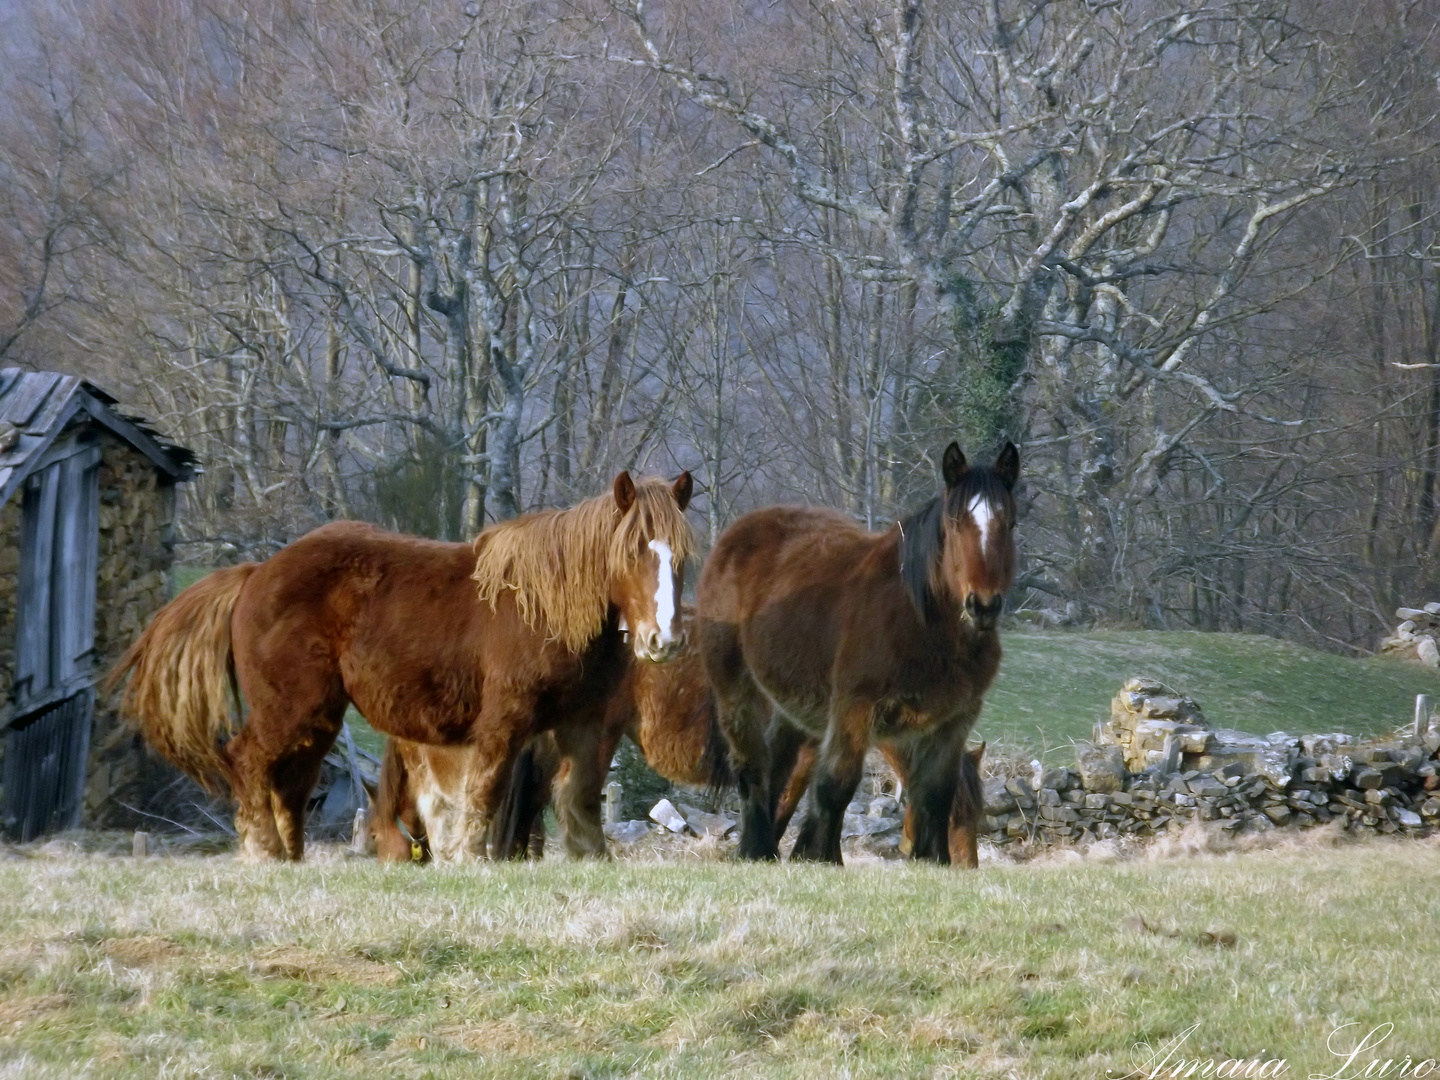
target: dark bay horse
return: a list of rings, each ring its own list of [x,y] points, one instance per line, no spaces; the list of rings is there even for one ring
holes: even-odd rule
[[[954,442],[942,455],[943,492],[883,535],[868,533],[843,514],[818,508],[774,507],[743,516],[721,535],[701,572],[697,601],[697,640],[745,805],[739,854],[750,859],[777,859],[776,803],[805,741],[820,740],[808,807],[791,858],[841,862],[840,837],[844,811],[860,779],[866,750],[877,739],[894,747],[908,777],[915,857],[949,862],[948,831],[964,747],[1001,658],[996,624],[1015,571],[1013,490],[1019,475],[1019,452],[1008,442],[992,466],[970,466]]]
[[[698,654],[687,644],[674,661],[662,665],[632,662],[605,705],[593,770],[563,756],[552,731],[535,736],[516,762],[502,811],[497,815],[493,847],[513,857],[540,854],[544,839],[537,829],[541,812],[553,798],[557,818],[568,847],[570,831],[578,829],[586,835],[600,828],[598,809],[600,788],[621,737],[628,735],[655,771],[677,783],[719,791],[731,783],[726,746],[715,720],[713,701]],[[467,770],[466,751],[390,739],[382,758],[381,777],[371,816],[371,830],[381,859],[411,859],[413,842],[421,843],[422,856],[437,844],[436,835],[452,831],[458,792]],[[593,812],[594,822],[577,820]]]
[[[111,674],[112,685],[129,676],[121,705],[153,747],[212,790],[226,784],[237,802],[236,825],[244,855],[257,858],[302,858],[304,803],[351,701],[377,730],[413,741],[473,748],[452,855],[485,853],[486,834],[516,757],[536,731],[553,730],[559,754],[578,769],[594,768],[605,703],[628,667],[627,652],[646,662],[669,661],[682,645],[677,601],[693,537],[683,514],[692,489],[688,472],[672,484],[619,474],[611,492],[566,510],[541,511],[490,527],[471,545],[410,538],[351,521],[319,527],[266,561],[216,571],[163,607]],[[597,785],[596,829],[572,843],[602,852]],[[244,725],[233,732],[232,690],[247,706]],[[631,631],[628,650],[619,629],[622,618]]]

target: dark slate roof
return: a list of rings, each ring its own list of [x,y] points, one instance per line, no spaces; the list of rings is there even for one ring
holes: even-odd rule
[[[29,372],[11,368],[0,370],[0,505],[5,504],[61,433],[82,413],[148,457],[158,469],[175,480],[188,480],[196,471],[193,452],[164,438],[140,418],[116,411],[116,399],[99,387],[76,376],[50,372]]]

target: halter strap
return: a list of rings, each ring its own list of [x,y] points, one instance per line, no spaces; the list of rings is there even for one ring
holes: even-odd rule
[[[424,852],[421,841],[412,835],[398,814],[394,818],[395,824],[404,837],[410,844],[411,861],[416,862],[422,861]]]

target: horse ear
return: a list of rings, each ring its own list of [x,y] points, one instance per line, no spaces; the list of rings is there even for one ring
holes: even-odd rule
[[[1020,467],[1018,450],[1013,443],[1007,440],[1003,448],[997,457],[993,470],[1008,489],[1013,489],[1018,480]]]
[[[981,764],[987,744],[983,742],[976,747],[967,751],[974,765],[978,769]]]
[[[693,478],[688,470],[682,472],[673,484],[672,491],[680,510],[683,512],[689,505],[693,491]]]
[[[945,449],[942,459],[942,475],[947,488],[956,487],[968,467],[966,460],[957,443],[952,441]]]
[[[636,489],[628,471],[622,471],[615,479],[613,491],[616,503],[621,513],[626,513],[634,503],[636,496]]]

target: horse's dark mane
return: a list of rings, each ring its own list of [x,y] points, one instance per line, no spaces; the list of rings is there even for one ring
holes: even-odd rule
[[[991,468],[981,466],[971,468],[962,474],[958,484],[943,495],[932,498],[919,509],[901,521],[900,572],[902,583],[917,612],[925,619],[934,606],[934,589],[939,561],[944,547],[944,521],[946,516],[953,517],[977,495],[996,500],[1003,499],[1007,490],[1005,484]]]

